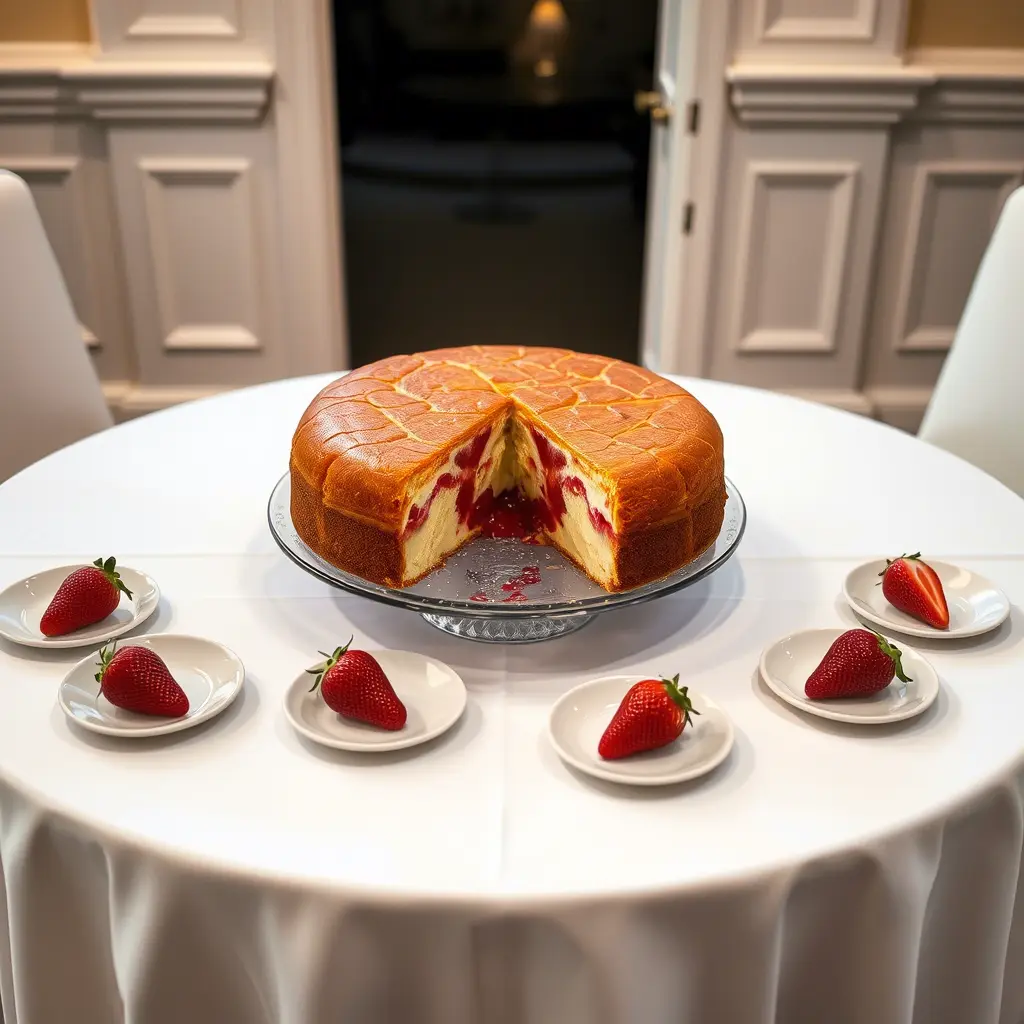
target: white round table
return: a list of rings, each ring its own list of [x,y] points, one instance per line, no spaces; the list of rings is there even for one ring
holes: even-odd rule
[[[190,632],[219,640],[239,653],[248,671],[243,694],[226,714],[201,728],[146,742],[123,743],[75,730],[56,706],[57,683],[83,651],[43,652],[0,644],[0,849],[8,930],[0,929],[0,987],[6,1024],[398,1022],[553,1024],[684,1021],[730,1024],[1018,1024],[1024,1012],[1024,918],[1014,897],[1021,871],[1024,728],[1024,502],[983,473],[947,454],[866,419],[768,393],[704,381],[685,382],[721,421],[728,471],[746,499],[750,522],[737,555],[710,579],[667,599],[605,615],[577,634],[536,646],[483,646],[439,633],[414,615],[330,590],[278,552],[266,526],[266,499],[286,467],[291,431],[325,377],[271,383],[142,418],[64,449],[0,486],[0,588],[38,569],[112,554],[158,579],[164,599],[145,631]],[[898,726],[859,730],[804,716],[775,699],[756,675],[760,649],[789,630],[856,623],[839,596],[842,578],[858,561],[915,550],[978,570],[1005,588],[1015,606],[1009,622],[975,641],[917,641],[941,675],[941,698],[924,716]],[[728,762],[704,781],[638,792],[590,780],[563,766],[544,737],[548,708],[568,687],[599,674],[678,673],[732,716],[738,740]],[[292,678],[352,633],[358,646],[415,649],[455,666],[471,690],[467,712],[457,728],[428,747],[371,758],[316,748],[294,734],[281,710]]]

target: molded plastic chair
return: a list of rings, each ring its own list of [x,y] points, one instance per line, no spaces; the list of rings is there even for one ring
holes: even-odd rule
[[[917,435],[922,439],[958,455],[992,475],[1019,494],[1024,495],[1024,188],[1018,188],[1007,200],[980,265],[952,346]],[[945,244],[956,245],[956,239],[947,239]]]
[[[112,419],[82,337],[65,284],[29,190],[20,177],[0,169],[0,481],[55,450],[112,425]]]

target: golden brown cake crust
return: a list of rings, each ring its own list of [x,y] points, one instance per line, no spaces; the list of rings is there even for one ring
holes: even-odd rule
[[[620,588],[664,575],[697,556],[716,537],[724,512],[723,438],[715,418],[686,390],[650,371],[617,360],[550,348],[475,346],[391,357],[355,370],[325,387],[311,402],[294,433],[291,457],[293,519],[300,536],[311,548],[336,565],[378,582],[400,586],[403,574],[400,533],[409,510],[410,491],[433,474],[487,422],[512,410],[520,420],[539,429],[601,479],[611,494],[612,523],[618,540]]]
[[[292,466],[331,508],[387,531],[397,530],[404,520],[407,483],[429,473],[447,459],[450,452],[480,429],[483,422],[513,403],[523,418],[534,422],[599,476],[614,481],[617,498],[616,530],[642,529],[682,516],[721,483],[723,456],[722,434],[712,415],[687,391],[652,372],[617,360],[554,349],[479,346],[438,350],[412,356],[395,356],[358,369],[324,387],[305,411],[292,441]]]

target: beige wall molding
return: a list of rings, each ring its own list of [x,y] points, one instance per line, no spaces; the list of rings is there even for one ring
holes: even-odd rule
[[[864,397],[871,409],[871,416],[890,425],[912,433],[916,433],[930,400],[933,388],[929,387],[879,387],[866,389]]]
[[[906,431],[916,433],[931,397],[932,389],[927,387],[868,388],[863,391],[825,388],[811,389],[784,389],[782,393],[856,414],[869,417]]]
[[[743,63],[731,65],[726,72],[732,106],[742,122],[749,124],[887,125],[897,123],[917,105],[921,91],[935,82],[934,74],[926,68],[861,66],[785,66]]]
[[[736,35],[736,51],[746,59],[790,65],[816,61],[830,63],[855,61],[863,64],[894,65],[899,63],[904,39],[905,12],[903,0],[735,0],[740,13]]]
[[[216,396],[235,389],[229,385],[209,386],[195,385],[165,386],[141,385],[127,380],[113,380],[102,383],[104,396],[115,418],[119,422],[141,415],[162,410],[187,402]]]
[[[981,64],[977,59],[952,61],[933,51],[934,64],[915,63],[900,67],[852,66],[780,66],[769,64],[733,64],[726,72],[732,106],[742,123],[754,125],[890,125],[906,119],[968,123],[1024,122],[1024,51],[1016,51],[1017,59],[1011,63],[1006,53],[995,63]]]
[[[261,120],[268,106],[275,69],[269,61],[254,59],[226,59],[187,61],[109,61],[94,56],[90,47],[31,47],[25,44],[0,45],[0,118],[80,118],[119,122],[164,120],[251,122]]]
[[[729,114],[713,143],[719,159],[713,216],[704,219],[716,236],[703,261],[711,282],[708,314],[700,338],[704,361],[699,371],[720,379],[765,386],[875,418],[906,430],[916,431],[951,343],[992,229],[1008,194],[1024,181],[1024,49],[904,49],[906,4],[899,0],[874,5],[856,0],[736,0],[738,26],[724,71]],[[850,173],[829,172],[829,164],[852,168]]]
[[[830,353],[835,351],[849,257],[858,177],[860,172],[859,163],[813,159],[791,160],[751,160],[746,164],[739,225],[741,250],[749,255],[736,266],[738,278],[732,288],[735,299],[733,323],[730,332],[732,348],[743,353]],[[780,215],[799,218],[812,257],[807,268],[807,286],[818,299],[797,318],[780,317],[781,311],[771,307],[778,282],[772,279],[779,265],[770,225],[777,224]]]

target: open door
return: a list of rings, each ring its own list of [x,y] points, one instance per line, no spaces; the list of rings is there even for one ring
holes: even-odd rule
[[[658,40],[653,91],[637,93],[636,108],[647,111],[653,120],[649,174],[640,355],[642,364],[657,371],[670,369],[682,361],[673,356],[692,340],[680,337],[681,309],[688,298],[685,292],[687,238],[692,228],[693,206],[690,200],[689,183],[692,145],[701,109],[695,99],[699,0],[661,0],[658,25]]]

